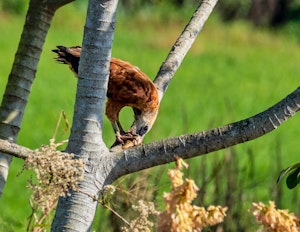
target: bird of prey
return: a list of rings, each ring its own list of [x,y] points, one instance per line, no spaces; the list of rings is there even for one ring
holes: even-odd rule
[[[149,77],[141,71],[138,67],[134,66],[128,62],[115,58],[111,58],[110,63],[110,72],[107,91],[106,114],[111,123],[116,136],[116,140],[112,147],[118,145],[123,144],[123,149],[141,144],[146,133],[150,130],[154,123],[158,113],[159,103],[158,92],[154,84]],[[57,54],[57,57],[55,58],[58,62],[69,65],[70,69],[74,72],[77,77],[78,73],[78,69],[81,51],[81,46],[68,47],[62,46],[57,46],[57,49],[51,50]],[[119,120],[119,113],[124,106],[132,107],[134,114],[134,121],[130,129],[126,133],[124,130]],[[130,143],[125,144],[128,140]]]

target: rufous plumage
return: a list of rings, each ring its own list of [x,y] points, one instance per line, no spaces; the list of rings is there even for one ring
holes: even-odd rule
[[[106,114],[112,125],[116,137],[116,141],[112,146],[122,144],[124,149],[125,148],[141,144],[145,135],[152,127],[157,117],[159,105],[159,101],[157,89],[151,79],[137,67],[123,60],[115,58],[111,58],[110,63],[110,72],[107,91]],[[68,47],[62,46],[57,46],[57,49],[51,50],[57,54],[56,61],[69,65],[70,69],[74,72],[77,77],[78,73],[78,69],[81,51],[81,46]],[[134,121],[130,129],[126,133],[124,130],[119,120],[119,113],[124,106],[132,107],[134,114]]]

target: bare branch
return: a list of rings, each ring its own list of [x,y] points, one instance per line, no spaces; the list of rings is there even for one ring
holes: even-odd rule
[[[254,116],[237,122],[213,129],[197,133],[184,135],[155,142],[125,150],[115,155],[115,163],[117,164],[114,169],[113,178],[117,178],[121,176],[154,166],[160,165],[174,161],[174,155],[179,156],[184,159],[206,154],[219,150],[255,139],[275,129],[290,118],[295,115],[300,108],[300,86],[298,89],[276,104],[268,109]]]
[[[16,144],[7,140],[0,139],[0,152],[14,156],[18,158],[25,159],[29,156],[35,153],[36,152],[30,149]]]
[[[154,81],[154,82],[157,87],[159,94],[159,99],[161,100],[166,90],[176,71],[182,62],[185,56],[189,50],[199,33],[202,29],[204,24],[208,18],[214,7],[218,1],[216,0],[203,0],[200,4],[182,33],[173,46],[167,57],[165,61],[162,65]]]
[[[228,125],[197,133],[183,135],[139,146],[117,153],[111,152],[113,154],[103,157],[107,162],[103,161],[104,165],[111,164],[112,170],[109,174],[107,179],[109,183],[118,178],[124,175],[139,171],[148,168],[172,162],[175,160],[175,155],[185,159],[206,154],[255,139],[268,133],[275,129],[297,113],[300,108],[300,86],[297,89],[285,98],[270,108],[254,116]],[[0,152],[6,153],[16,157],[25,159],[29,155],[35,152],[34,151],[5,140],[0,140]]]

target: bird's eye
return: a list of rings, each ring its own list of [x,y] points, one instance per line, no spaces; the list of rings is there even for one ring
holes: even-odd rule
[[[141,128],[138,134],[141,136],[143,136],[145,133],[146,135],[146,133],[148,130],[148,126],[145,126]]]
[[[146,132],[148,131],[148,126],[144,126],[143,130]]]

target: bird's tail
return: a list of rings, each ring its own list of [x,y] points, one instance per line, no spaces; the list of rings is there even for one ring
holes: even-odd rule
[[[57,54],[56,61],[60,62],[61,63],[68,64],[71,70],[77,75],[78,73],[78,69],[81,51],[81,47],[79,46],[69,47],[61,46],[57,46],[57,49],[53,49],[52,51]]]

